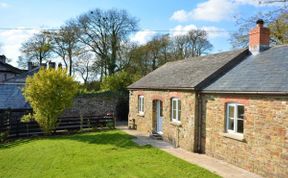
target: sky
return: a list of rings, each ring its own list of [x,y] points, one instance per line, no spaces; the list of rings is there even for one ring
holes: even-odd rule
[[[237,31],[237,26],[235,26],[235,17],[248,17],[254,15],[259,12],[270,10],[277,7],[279,4],[275,3],[267,5],[259,4],[257,0],[40,0],[0,0],[0,41],[1,47],[0,52],[10,59],[12,65],[17,66],[17,59],[21,54],[19,50],[22,43],[34,34],[38,32],[42,29],[57,29],[71,18],[75,18],[81,14],[96,8],[100,8],[104,10],[114,8],[127,10],[130,15],[138,19],[140,29],[135,34],[131,35],[131,40],[143,45],[156,34],[164,34],[169,33],[173,36],[185,33],[191,29],[203,29],[208,31],[209,40],[214,47],[211,53],[230,50],[231,46],[228,40],[231,33]]]

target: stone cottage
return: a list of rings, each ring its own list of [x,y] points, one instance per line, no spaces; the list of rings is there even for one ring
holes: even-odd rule
[[[130,101],[129,126],[142,132],[160,136],[165,140],[172,143],[176,146],[191,151],[205,154],[223,160],[260,175],[268,177],[288,177],[288,45],[269,47],[269,29],[263,26],[263,20],[257,20],[257,26],[249,32],[249,49],[242,49],[173,62],[167,63],[136,82],[129,86],[130,94]]]

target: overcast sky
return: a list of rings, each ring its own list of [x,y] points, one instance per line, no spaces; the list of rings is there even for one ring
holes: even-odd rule
[[[233,32],[238,29],[234,25],[235,16],[249,17],[259,12],[275,8],[275,6],[260,5],[257,0],[0,0],[0,44],[2,44],[2,53],[12,60],[11,64],[16,65],[17,58],[20,54],[19,49],[22,42],[26,40],[32,35],[42,29],[58,28],[67,20],[95,8],[108,9],[114,8],[125,9],[133,16],[139,19],[140,30],[132,36],[132,40],[136,41],[142,44],[144,43],[157,33],[169,33],[172,35],[177,35],[185,32],[191,29],[199,28],[207,30],[209,34],[209,40],[214,46],[213,52],[224,51],[232,49],[228,41],[229,37],[229,33]]]

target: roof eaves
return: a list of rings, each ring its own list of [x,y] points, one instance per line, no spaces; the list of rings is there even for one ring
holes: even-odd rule
[[[0,64],[4,65],[6,67],[12,71],[17,73],[21,73],[26,71],[24,70],[22,70],[11,65],[6,63],[4,63],[0,61]]]
[[[128,87],[128,90],[184,90],[189,91],[193,91],[196,89],[193,87]]]
[[[212,90],[208,90],[210,91],[205,90],[203,91],[201,91],[201,93],[206,94],[261,94],[276,95],[288,95],[288,92],[272,91],[231,91],[233,90],[229,91],[225,91],[217,90],[218,91]]]

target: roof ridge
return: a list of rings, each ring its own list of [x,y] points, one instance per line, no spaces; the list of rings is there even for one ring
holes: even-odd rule
[[[4,83],[7,82],[12,81],[16,79],[21,79],[21,78],[26,76],[26,78],[29,74],[34,72],[40,69],[41,66],[37,66],[39,67],[34,68],[31,70],[29,70],[18,75],[14,77],[3,81]]]
[[[216,53],[208,54],[204,56],[197,56],[183,59],[179,60],[166,62],[165,64],[170,63],[168,64],[174,63],[174,64],[176,63],[187,62],[203,58],[215,56],[220,55],[222,55],[226,53],[230,53],[238,51],[241,52],[239,51],[244,51],[248,49],[249,48],[242,48],[238,49],[234,49],[229,51],[225,51]]]
[[[20,72],[20,73],[25,71],[23,70],[13,66],[12,65],[5,62],[0,61],[0,65],[1,64],[12,70],[16,72]]]

